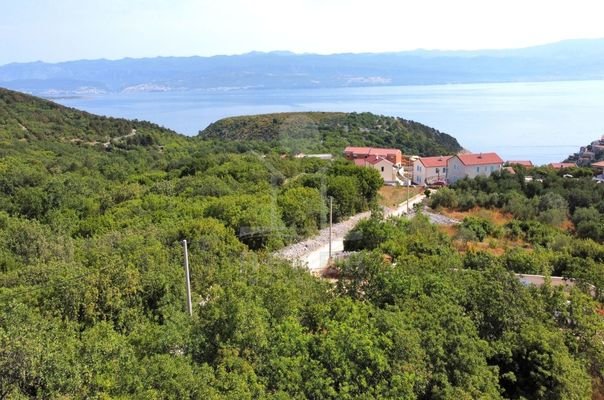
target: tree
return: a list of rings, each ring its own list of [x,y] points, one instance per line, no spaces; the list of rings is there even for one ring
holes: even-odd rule
[[[344,239],[344,251],[372,250],[375,249],[385,242],[396,237],[397,228],[392,224],[373,217],[372,218],[361,220],[353,229],[349,231]]]
[[[492,359],[500,369],[501,383],[504,396],[511,399],[583,399],[587,400],[591,398],[590,379],[580,362],[572,359],[559,333],[549,330],[540,324],[535,323],[523,325],[518,333],[509,333],[504,340],[508,349],[496,355]]]
[[[82,395],[82,370],[77,349],[76,331],[72,325],[53,318],[45,319],[23,305],[15,302],[8,305],[4,304],[0,310],[0,372],[0,399],[25,397],[36,398],[55,398],[64,396],[77,397]]]
[[[297,187],[285,190],[278,198],[277,201],[283,216],[283,220],[286,225],[294,228],[299,236],[304,237],[309,236],[317,231],[318,226],[325,215],[326,210],[324,201],[321,197],[320,193],[316,188]]]
[[[550,225],[560,225],[566,217],[568,212],[568,202],[560,195],[553,192],[548,192],[539,198],[538,208],[539,212],[538,218],[540,221]]]
[[[354,214],[362,209],[362,205],[363,199],[359,195],[357,189],[358,182],[354,177],[346,176],[329,176],[327,183],[327,196],[333,197],[333,216],[335,221],[339,221],[346,217]]]
[[[239,240],[253,250],[265,248],[278,248],[283,242],[282,236],[285,232],[285,227],[281,219],[281,212],[272,197],[265,195],[245,195],[241,196],[227,196],[210,204],[206,209],[204,214],[208,217],[212,217],[222,221],[227,226],[234,229]]]
[[[575,225],[577,236],[584,238],[589,238],[598,241],[604,239],[604,225],[602,216],[598,210],[592,207],[587,208],[577,208],[572,216],[572,220]]]

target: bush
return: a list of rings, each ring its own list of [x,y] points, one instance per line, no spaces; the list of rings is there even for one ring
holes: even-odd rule
[[[430,207],[434,209],[445,208],[456,208],[458,205],[458,200],[456,191],[450,188],[442,188],[432,195],[430,197]]]
[[[472,232],[474,236],[477,240],[481,242],[488,236],[500,237],[502,233],[500,228],[488,219],[479,217],[465,217],[461,225],[460,229],[468,232]]]
[[[359,222],[346,236],[344,240],[344,250],[347,251],[372,250],[378,247],[380,244],[396,237],[396,229],[394,225],[388,222],[382,221],[376,218],[370,218]]]
[[[528,274],[549,275],[553,269],[545,253],[533,252],[517,249],[508,249],[502,257],[503,264],[507,269],[516,273]]]
[[[486,252],[480,251],[470,251],[465,254],[463,261],[463,265],[464,269],[481,270],[487,270],[500,265],[500,261],[497,257]]]

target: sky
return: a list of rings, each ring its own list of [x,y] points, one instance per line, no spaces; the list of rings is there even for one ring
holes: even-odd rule
[[[238,54],[254,51],[286,50],[301,53],[320,53],[404,51],[421,48],[450,50],[523,47],[577,38],[604,38],[604,3],[596,0],[494,0],[198,0],[0,0],[0,65],[15,62],[45,61],[54,62],[82,59],[170,56],[208,56],[220,54]]]

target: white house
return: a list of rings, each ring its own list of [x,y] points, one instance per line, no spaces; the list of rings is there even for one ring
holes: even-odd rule
[[[493,172],[502,170],[503,160],[495,153],[479,153],[477,154],[459,154],[452,157],[447,161],[447,183],[455,183],[456,181],[465,177],[474,178],[478,176],[490,176]]]
[[[447,176],[447,162],[452,156],[438,156],[436,157],[423,157],[416,159],[413,163],[413,183],[422,186],[431,184],[437,181],[444,181]]]
[[[362,158],[354,159],[354,163],[359,166],[371,167],[375,169],[379,172],[383,179],[385,183],[390,185],[394,184],[401,183],[400,179],[397,177],[398,167],[388,159],[380,156],[375,156],[371,155],[366,158]]]

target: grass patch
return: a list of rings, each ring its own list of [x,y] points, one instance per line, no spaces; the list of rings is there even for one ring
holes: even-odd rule
[[[479,207],[476,207],[472,209],[467,211],[460,211],[448,209],[443,209],[441,213],[449,217],[457,219],[461,221],[465,218],[470,216],[484,218],[489,220],[498,226],[502,226],[511,221],[514,217],[510,214],[504,213],[500,210],[487,209]]]
[[[415,187],[387,186],[383,186],[378,192],[378,200],[380,205],[389,208],[398,207],[399,205],[407,200],[407,193],[409,193],[409,199],[420,193],[423,193],[423,188]]]
[[[464,253],[471,250],[478,251],[478,250],[486,252],[496,256],[501,256],[507,249],[516,247],[530,250],[534,247],[526,242],[519,240],[512,240],[504,237],[496,238],[489,235],[483,242],[462,240],[459,236],[459,225],[451,226],[440,226],[439,229],[448,236],[453,239],[453,244],[457,251]],[[499,210],[493,210],[476,207],[467,211],[461,211],[445,209],[440,212],[449,217],[462,221],[467,217],[473,217],[484,218],[499,226],[503,226],[513,219],[512,215],[504,213]]]

